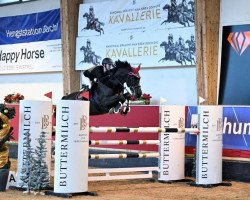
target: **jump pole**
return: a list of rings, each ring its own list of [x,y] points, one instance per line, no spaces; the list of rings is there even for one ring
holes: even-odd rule
[[[187,128],[183,127],[179,128],[159,127],[140,127],[136,128],[120,127],[90,127],[90,132],[101,133],[114,133],[120,132],[139,133],[177,133],[182,133],[189,132],[192,134],[198,134],[196,133],[200,131],[196,128]]]

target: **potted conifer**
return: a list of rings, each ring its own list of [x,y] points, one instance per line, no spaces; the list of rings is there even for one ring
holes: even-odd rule
[[[9,108],[4,105],[5,104],[0,104],[0,191],[5,191],[6,186],[8,178],[10,166],[9,153],[9,149],[7,144],[5,143],[8,141],[12,138],[12,132],[13,128],[10,126],[9,121],[11,119],[15,116],[15,108]]]

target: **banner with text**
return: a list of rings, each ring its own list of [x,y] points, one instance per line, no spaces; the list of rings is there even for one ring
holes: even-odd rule
[[[136,66],[142,63],[142,67],[170,66],[195,65],[195,57],[194,52],[189,47],[188,43],[191,41],[194,34],[194,27],[188,27],[183,32],[183,28],[173,29],[167,29],[148,32],[148,31],[132,34],[127,33],[121,34],[114,34],[107,36],[105,35],[101,37],[96,36],[92,37],[77,37],[76,54],[76,70],[84,70],[95,65],[99,65],[104,57],[108,57],[114,60],[127,60],[132,66]],[[169,34],[173,38],[169,41]],[[178,34],[182,32],[181,36]]]
[[[109,57],[115,60],[126,60],[133,65],[137,65],[142,62],[142,67],[177,66],[195,65],[195,40],[194,36],[195,32],[194,23],[194,0],[188,2],[180,0],[173,1],[169,0],[142,1],[134,0],[122,0],[120,1],[109,1],[85,4],[81,4],[79,9],[78,30],[76,65],[76,70],[84,70],[94,65],[98,65],[104,57]]]
[[[95,3],[83,4],[80,5],[79,13],[78,26],[78,36],[108,35],[115,33],[132,32],[138,31],[153,30],[169,28],[183,27],[194,26],[194,0],[191,0],[187,3],[186,1],[178,0],[174,1],[168,0],[156,0],[152,1],[146,0],[122,0],[118,1],[108,1]]]
[[[43,12],[24,15],[6,17],[0,18],[0,74],[19,73],[33,73],[37,72],[62,71],[61,39],[60,22],[60,9],[57,9],[49,11]]]
[[[249,113],[250,111],[250,107],[234,107],[226,106],[228,107],[223,107],[223,148],[226,149],[250,150],[250,117]],[[197,107],[195,106],[189,106],[188,108],[187,123],[186,121],[187,127],[191,127],[192,121],[191,123],[192,116],[193,114],[197,114]],[[196,136],[186,134],[186,146],[195,146],[196,142]]]
[[[14,16],[4,17],[0,18],[0,45],[7,44],[25,43],[37,41],[41,41],[52,40],[61,38],[60,23],[60,9],[57,9],[48,11],[30,14]]]
[[[0,45],[0,74],[21,73],[29,73],[55,71],[61,71],[62,69],[61,41],[60,39],[58,40],[53,40],[37,42],[28,43],[24,43],[12,45]]]

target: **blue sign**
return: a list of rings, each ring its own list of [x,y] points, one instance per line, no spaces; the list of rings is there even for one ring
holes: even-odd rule
[[[49,11],[30,14],[24,15],[5,17],[0,18],[0,45],[11,44],[21,43],[25,43],[39,41],[43,41],[59,39],[61,38],[60,23],[60,9],[55,9]]]
[[[223,147],[227,149],[235,149],[246,150],[250,150],[250,107],[224,107],[223,110]]]
[[[250,150],[250,107],[223,107],[223,149],[227,149]],[[197,114],[197,107],[195,106],[189,106],[188,109],[186,124],[186,127],[191,127],[191,119],[193,114]],[[187,146],[196,146],[196,136],[188,134],[186,134],[186,139],[185,137],[186,145]]]

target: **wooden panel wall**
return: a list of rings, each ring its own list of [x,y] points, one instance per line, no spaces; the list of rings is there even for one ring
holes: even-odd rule
[[[196,65],[197,71],[197,96],[203,97],[206,101],[202,104],[209,105],[217,105],[217,91],[218,85],[217,81],[218,77],[218,57],[219,35],[219,30],[220,8],[220,0],[195,0],[195,7],[196,25],[195,23],[196,28],[195,33],[196,31],[196,55],[197,61]]]
[[[77,34],[79,5],[79,4],[83,3],[83,0],[62,0],[60,1],[61,7],[61,27],[62,47],[63,77],[63,81],[64,95],[70,93],[77,91],[79,91],[80,87],[80,71],[76,71],[75,68],[76,40]]]

